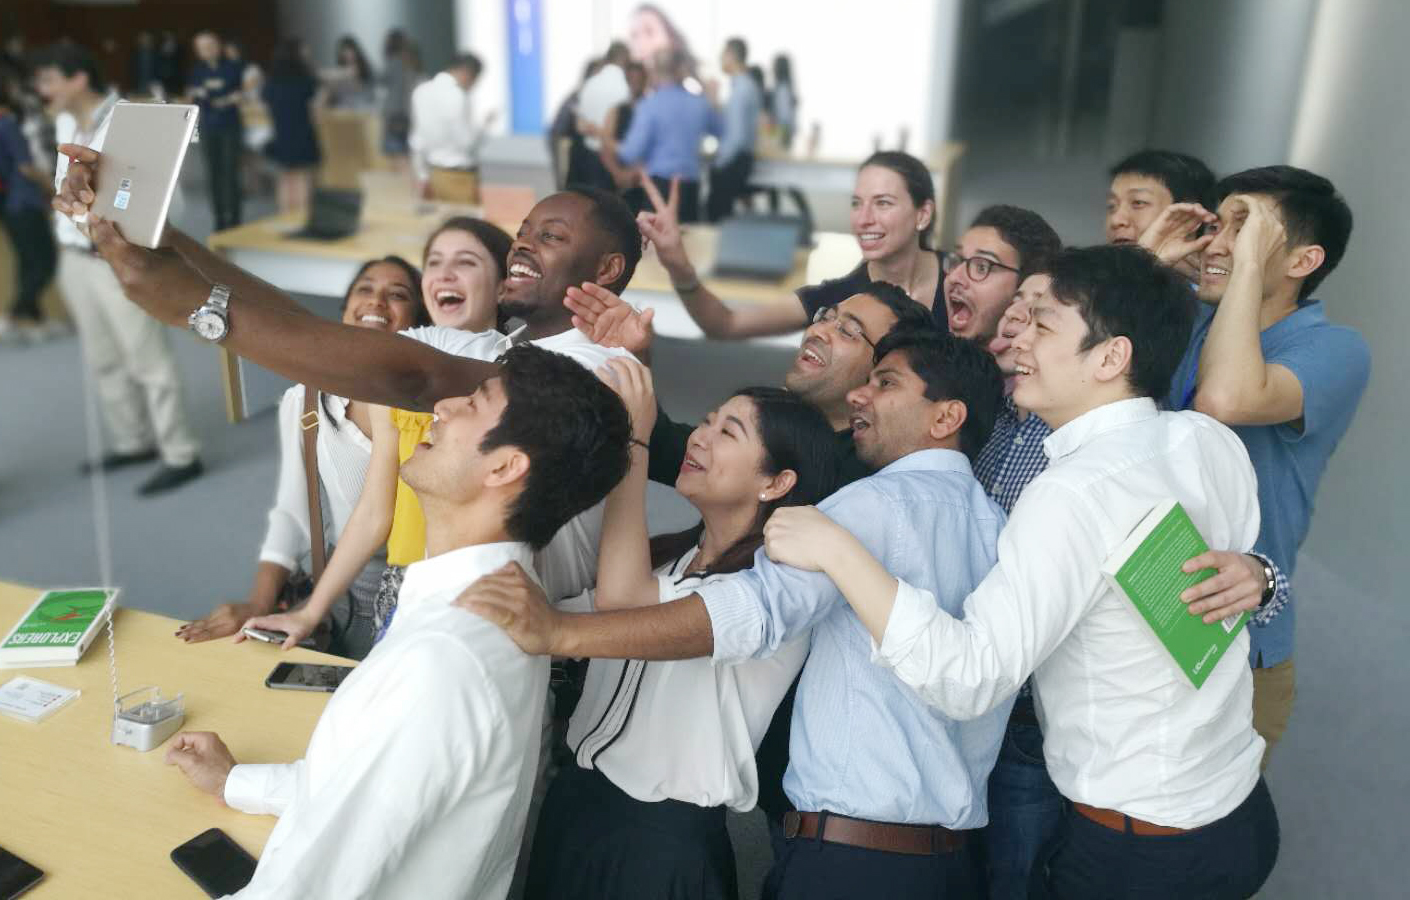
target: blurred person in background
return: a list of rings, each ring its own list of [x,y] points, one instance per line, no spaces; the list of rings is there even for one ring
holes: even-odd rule
[[[35,165],[22,126],[24,115],[16,75],[0,72],[0,218],[13,246],[16,259],[15,282],[15,299],[9,315],[0,315],[0,343],[15,340],[37,342],[66,331],[61,323],[47,321],[39,302],[41,294],[53,279],[57,268],[57,249],[47,213],[49,188],[47,175]]]
[[[225,57],[220,40],[213,31],[202,31],[194,37],[193,46],[197,58],[188,77],[188,98],[199,106],[200,145],[206,162],[215,231],[225,230],[241,223],[242,196],[239,173],[243,134],[239,105],[241,98],[243,72],[241,66]]]
[[[268,109],[274,136],[264,148],[265,155],[279,168],[278,201],[280,212],[307,207],[315,169],[322,159],[313,121],[313,111],[321,98],[319,85],[308,64],[306,50],[302,40],[288,37],[278,44],[271,59],[269,76],[261,92],[262,99]]]
[[[398,166],[404,166],[409,152],[408,140],[411,124],[411,94],[418,81],[419,65],[414,65],[410,41],[400,28],[388,31],[383,48],[383,70],[382,81],[385,91],[382,101],[383,152],[395,160]]]
[[[375,106],[376,98],[374,73],[366,55],[358,41],[351,35],[344,35],[338,40],[335,51],[335,66],[325,74],[324,80],[328,90],[329,104],[333,108],[370,108]]]

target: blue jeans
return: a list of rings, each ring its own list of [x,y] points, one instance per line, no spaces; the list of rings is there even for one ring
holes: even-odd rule
[[[1011,719],[1006,731],[997,761],[988,781],[989,823],[984,830],[985,870],[990,900],[1021,900],[1028,897],[1031,870],[1042,849],[1057,832],[1062,821],[1065,802],[1048,775],[1042,751],[1043,738],[1040,728],[1030,722]],[[1031,699],[1021,697],[1018,704],[1031,703]]]

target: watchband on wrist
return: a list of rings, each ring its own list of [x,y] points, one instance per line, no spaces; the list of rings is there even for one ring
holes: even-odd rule
[[[1255,553],[1249,553],[1262,564],[1264,579],[1264,588],[1260,600],[1260,605],[1266,604],[1275,596],[1277,584],[1276,571],[1271,560],[1261,554]]]

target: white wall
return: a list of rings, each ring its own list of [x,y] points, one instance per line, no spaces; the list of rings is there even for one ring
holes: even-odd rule
[[[793,58],[795,82],[802,98],[802,136],[814,121],[821,122],[823,155],[861,158],[872,149],[873,136],[879,134],[890,147],[903,126],[910,132],[909,150],[918,151],[927,139],[948,137],[954,78],[954,37],[962,0],[871,0],[863,16],[846,4],[822,4],[806,0],[658,0],[658,4],[686,35],[706,77],[719,77],[718,56],[725,40],[738,34],[749,44],[751,60],[769,69],[773,55],[784,51]],[[625,37],[638,0],[542,0],[545,50],[545,122],[577,84],[587,58],[603,53],[612,37]],[[509,109],[504,68],[505,0],[455,0],[457,42],[481,55],[488,67],[476,99],[483,108]]]
[[[1405,260],[1410,187],[1404,156],[1410,145],[1410,117],[1406,116],[1405,86],[1410,80],[1410,61],[1402,47],[1410,28],[1410,5],[1399,0],[1337,0],[1321,5],[1307,60],[1306,87],[1298,107],[1290,162],[1329,177],[1347,198],[1356,220],[1346,257],[1321,290],[1331,318],[1357,328],[1372,346],[1372,379],[1351,430],[1334,456],[1318,494],[1318,505],[1305,552],[1348,581],[1386,602],[1402,602],[1407,595],[1403,564],[1410,541],[1410,484],[1406,389],[1410,374],[1405,345],[1410,333],[1410,302],[1406,298]],[[1336,597],[1318,598],[1334,604]]]
[[[302,38],[308,44],[316,66],[321,68],[333,64],[334,45],[343,34],[351,34],[361,43],[375,69],[380,69],[381,50],[387,31],[400,27],[420,46],[423,62],[428,71],[435,71],[447,62],[455,49],[454,8],[449,0],[281,0],[279,6],[280,30],[283,34]]]
[[[1163,19],[1159,94],[1152,135],[1153,145],[1193,153],[1206,161],[1218,174],[1286,160],[1306,61],[1306,49],[1318,0],[1166,0]]]

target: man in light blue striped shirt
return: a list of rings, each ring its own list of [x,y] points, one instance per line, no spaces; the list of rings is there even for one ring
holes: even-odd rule
[[[747,45],[742,38],[734,37],[727,41],[721,57],[721,67],[729,77],[729,93],[723,112],[723,128],[710,171],[710,190],[706,212],[708,221],[715,222],[730,215],[737,200],[745,193],[752,167],[763,100],[760,88],[747,69]]]

